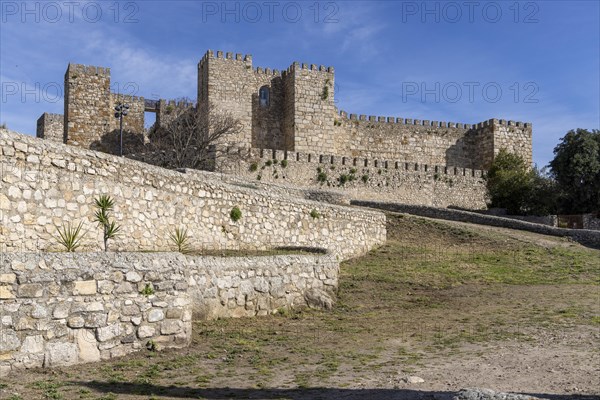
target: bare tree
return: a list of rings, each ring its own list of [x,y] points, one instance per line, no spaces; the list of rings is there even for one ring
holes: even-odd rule
[[[189,168],[198,169],[205,168],[224,154],[216,150],[217,145],[228,143],[227,139],[241,132],[243,127],[239,119],[235,118],[230,112],[219,110],[211,105],[202,110],[198,107],[174,107],[170,109],[165,121],[151,133],[150,139],[155,149],[172,153],[172,166],[176,168]]]

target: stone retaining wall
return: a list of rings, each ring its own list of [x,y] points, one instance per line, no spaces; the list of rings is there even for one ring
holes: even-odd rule
[[[305,295],[310,292],[332,293],[337,288],[339,264],[332,255],[289,255],[247,258],[192,257],[174,253],[110,253],[0,253],[0,376],[22,368],[62,366],[108,359],[150,347],[184,347],[191,341],[192,313],[198,318],[235,317],[265,315],[279,309],[306,305]]]
[[[359,206],[366,207],[433,218],[465,222],[522,230],[548,235],[563,237],[568,237],[584,245],[595,248],[600,249],[600,231],[580,229],[568,229],[555,227],[507,218],[487,215],[466,211],[405,204],[352,200],[350,204]]]
[[[216,173],[185,174],[118,157],[21,135],[3,130],[0,135],[0,250],[10,252],[62,250],[57,240],[58,230],[61,226],[82,224],[85,234],[80,251],[97,251],[101,249],[101,231],[93,221],[94,199],[106,193],[115,200],[114,218],[121,227],[121,233],[108,243],[113,251],[169,251],[175,248],[169,237],[178,227],[187,228],[191,247],[201,249],[266,249],[283,246],[321,247],[343,258],[359,256],[386,240],[385,217],[383,213],[304,200],[289,195],[224,183]],[[230,218],[231,209],[238,206],[243,216],[237,223]],[[311,216],[313,210],[318,212],[319,218]]]

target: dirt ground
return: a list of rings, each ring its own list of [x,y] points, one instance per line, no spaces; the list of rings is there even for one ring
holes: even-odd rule
[[[600,399],[600,253],[563,239],[504,229],[389,214],[387,244],[364,257],[342,263],[337,306],[332,311],[286,310],[265,318],[195,321],[193,343],[188,349],[138,353],[107,362],[50,370],[29,370],[0,381],[0,399],[216,399],[239,398],[266,399],[450,399],[460,388],[481,387],[498,391],[517,392],[550,399]],[[408,383],[416,377],[422,378],[423,382]]]

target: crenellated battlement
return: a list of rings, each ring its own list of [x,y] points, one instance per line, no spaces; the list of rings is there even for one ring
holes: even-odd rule
[[[384,170],[393,170],[404,171],[408,173],[423,173],[438,174],[481,178],[485,176],[486,171],[478,169],[466,168],[443,165],[432,165],[425,163],[412,162],[405,160],[392,160],[376,158],[355,157],[330,154],[310,153],[289,151],[273,149],[262,149],[252,148],[249,153],[250,158],[258,158],[264,160],[275,160],[280,161],[285,160],[306,163],[311,163],[317,166],[322,165],[330,168],[347,167],[367,168],[371,167]]]
[[[179,108],[186,108],[193,107],[194,103],[189,101],[183,100],[167,100],[169,101],[165,101],[166,105],[167,106]]]
[[[281,72],[277,69],[266,68],[260,67],[256,67],[253,71],[254,73],[258,75],[277,76],[281,76]]]
[[[116,93],[112,93],[114,100],[125,102],[142,102],[146,99],[144,97],[140,96]]]
[[[241,62],[247,65],[252,65],[252,55],[249,54],[243,55],[241,53],[225,52],[218,50],[216,52],[212,50],[208,50],[202,58],[198,64],[202,64],[209,59],[214,59],[227,60],[235,62]]]
[[[481,122],[473,124],[430,120],[425,120],[399,117],[383,116],[378,116],[359,114],[350,114],[342,110],[338,110],[336,115],[348,121],[395,124],[404,125],[412,125],[439,128],[472,129],[480,129],[485,127],[494,125],[507,126],[512,126],[527,129],[532,129],[532,124],[528,122],[517,122],[510,120],[509,121],[502,119],[491,119]]]
[[[66,74],[74,74],[78,73],[88,75],[97,75],[106,77],[110,78],[110,68],[107,67],[91,66],[80,64],[69,63],[67,69]],[[76,78],[70,77],[74,79]]]
[[[333,74],[335,72],[334,67],[329,66],[329,67],[322,65],[317,66],[316,64],[301,63],[295,60],[286,70],[285,72],[289,74],[293,73],[297,70],[301,70],[317,72],[322,72],[329,73]]]

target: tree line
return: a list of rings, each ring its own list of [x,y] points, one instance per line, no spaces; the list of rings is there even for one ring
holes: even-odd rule
[[[486,182],[489,198],[489,207],[505,208],[508,214],[524,215],[575,214],[600,212],[600,130],[575,129],[568,132],[554,149],[554,157],[547,167],[540,169],[536,167],[531,168],[521,156],[502,149],[495,158],[486,176]]]

